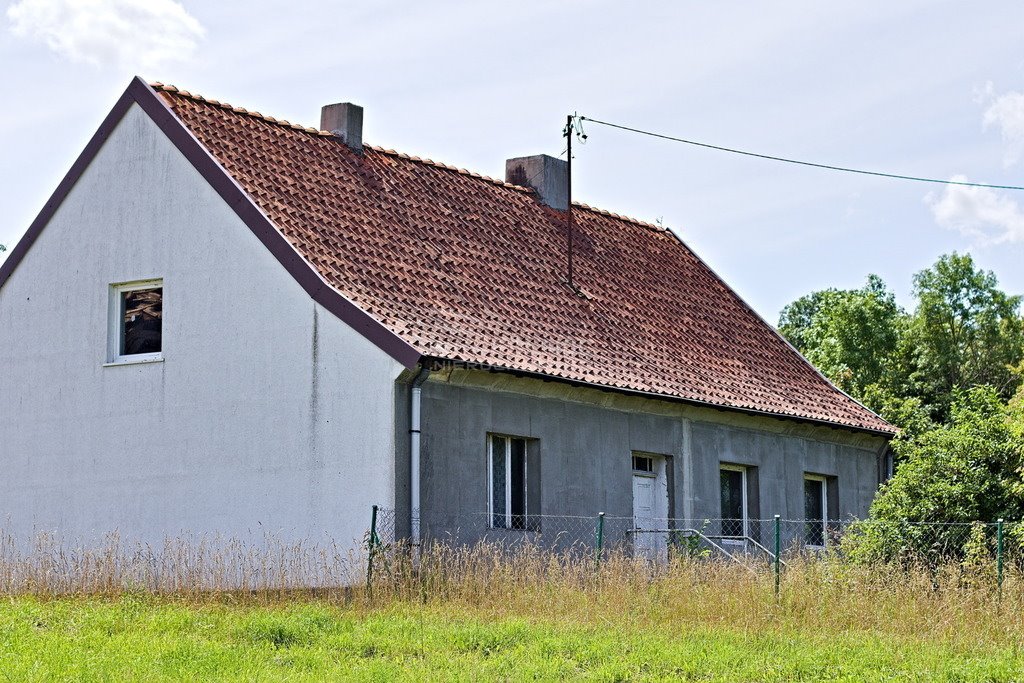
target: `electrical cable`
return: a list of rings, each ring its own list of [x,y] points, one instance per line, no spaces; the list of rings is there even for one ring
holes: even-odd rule
[[[833,165],[816,163],[757,153],[680,138],[582,116],[578,116],[580,120],[639,134],[714,150],[774,161],[823,169],[879,177],[937,184],[1008,190],[1024,190],[1023,186],[999,185],[920,177],[898,174],[864,170]]]

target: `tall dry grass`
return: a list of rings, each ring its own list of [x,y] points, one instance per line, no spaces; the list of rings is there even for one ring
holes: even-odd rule
[[[270,535],[251,541],[213,535],[167,537],[159,544],[125,541],[115,532],[93,545],[70,545],[49,534],[38,535],[28,546],[9,534],[0,534],[0,594],[57,597],[72,595],[116,597],[126,592],[141,592],[201,600],[223,595],[243,596],[271,600],[300,591],[314,593],[347,587],[364,580],[365,554],[334,542],[287,541]]]
[[[441,609],[460,610],[497,617],[520,616],[608,625],[619,628],[683,630],[704,624],[756,633],[773,627],[829,633],[854,631],[950,641],[1024,644],[1024,576],[1014,568],[1006,569],[1002,590],[998,590],[994,563],[964,565],[952,562],[940,567],[851,564],[837,555],[797,555],[788,559],[782,573],[778,598],[770,563],[742,565],[720,559],[675,557],[666,564],[654,564],[618,551],[607,554],[598,567],[591,552],[550,553],[535,547],[520,547],[511,553],[496,545],[454,547],[441,545],[428,549],[416,571],[404,555],[377,572],[372,599],[380,604],[416,601]]]
[[[366,555],[334,544],[283,543],[268,537],[255,544],[220,538],[172,538],[157,546],[125,543],[113,535],[95,548],[70,550],[48,538],[39,538],[31,549],[21,550],[11,537],[0,536],[0,595],[117,597],[125,593],[144,593],[192,603],[253,601],[263,604],[309,599],[340,603],[357,610],[422,607],[442,613],[562,621],[621,629],[688,630],[705,625],[754,633],[768,629],[794,629],[829,634],[855,631],[896,637],[929,638],[973,644],[1021,644],[1024,639],[1024,578],[1018,569],[1008,567],[1001,593],[996,589],[995,568],[989,564],[951,564],[938,568],[851,564],[836,556],[792,557],[786,563],[777,600],[770,564],[746,566],[707,558],[675,557],[663,565],[635,559],[623,552],[608,552],[598,566],[591,551],[580,548],[557,552],[526,544],[511,549],[495,544],[459,546],[440,543],[427,546],[415,562],[407,549],[391,547],[375,553],[373,585],[366,586]]]

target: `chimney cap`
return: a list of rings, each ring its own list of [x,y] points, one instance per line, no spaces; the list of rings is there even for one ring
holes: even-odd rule
[[[362,141],[363,107],[352,103],[346,102],[326,105],[321,108],[321,130],[326,130],[341,138],[346,145],[357,152],[361,152],[363,147]]]

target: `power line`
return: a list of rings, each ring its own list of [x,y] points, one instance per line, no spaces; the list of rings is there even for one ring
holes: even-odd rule
[[[579,115],[579,120],[653,137],[700,147],[720,151],[774,161],[823,169],[872,176],[937,184],[1008,190],[1024,190],[1023,186],[998,185],[920,177],[864,170],[792,159],[740,150],[671,136],[599,120]]]

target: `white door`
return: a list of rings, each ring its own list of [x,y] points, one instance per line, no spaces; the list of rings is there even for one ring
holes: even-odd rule
[[[636,556],[658,561],[667,561],[668,537],[668,492],[664,458],[650,455],[633,455],[633,483],[634,549]]]

